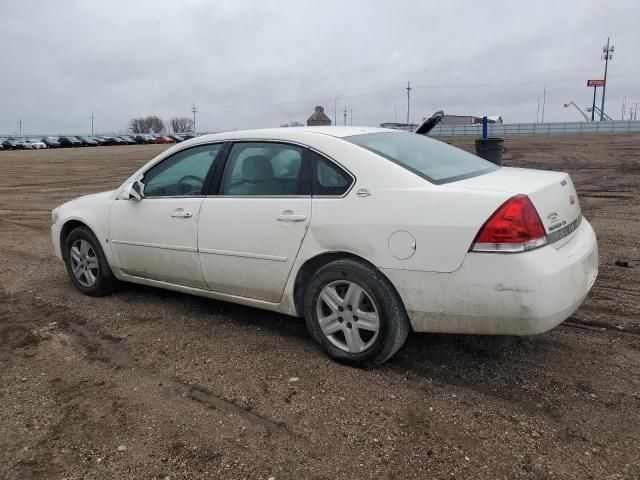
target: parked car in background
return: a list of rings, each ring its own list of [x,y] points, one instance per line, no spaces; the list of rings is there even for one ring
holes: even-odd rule
[[[181,134],[182,138],[186,141],[196,137],[197,135],[190,133],[186,133],[188,134]]]
[[[177,143],[179,143],[185,140],[182,136],[174,134],[169,135],[167,136],[172,139]]]
[[[47,145],[43,142],[41,140],[35,139],[25,139],[23,143],[25,149],[33,149],[31,150],[40,149],[46,149]]]
[[[124,135],[123,136],[119,136],[119,137],[123,142],[124,144],[128,145],[132,145],[137,143],[134,138]]]
[[[77,137],[77,138],[82,144],[82,146],[99,146],[99,143],[94,139],[90,137],[82,136],[81,137]]]
[[[113,136],[111,137],[105,137],[104,140],[104,145],[107,146],[118,145],[122,145],[126,144],[122,139],[118,137]]]
[[[80,147],[82,146],[82,142],[78,139],[76,137],[70,136],[63,136],[59,138],[60,145],[64,148],[75,147]]]
[[[12,137],[5,139],[2,143],[5,149],[10,150],[23,150],[24,148],[24,144],[20,141]]]
[[[106,141],[105,137],[97,136],[92,138],[97,142],[99,146],[104,146]]]
[[[158,136],[154,139],[156,144],[166,144],[175,143],[175,140],[166,136]]]
[[[59,143],[58,138],[49,136],[50,137],[46,137],[42,138],[42,142],[49,148],[60,148],[61,146],[60,141]]]
[[[494,335],[535,335],[563,323],[584,301],[598,274],[598,250],[594,231],[582,212],[573,182],[567,173],[498,166],[435,139],[409,132],[365,127],[306,127],[230,132],[203,136],[163,152],[124,181],[117,190],[81,197],[52,210],[52,239],[57,258],[65,262],[70,279],[83,294],[98,296],[112,292],[122,280],[233,302],[305,318],[310,335],[332,359],[354,365],[375,366],[389,358],[401,347],[410,331]]]

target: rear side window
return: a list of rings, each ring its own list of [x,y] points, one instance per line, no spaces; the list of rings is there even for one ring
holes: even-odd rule
[[[351,136],[344,139],[384,157],[435,184],[440,184],[477,176],[498,169],[499,167],[481,158],[437,140],[413,133],[395,132],[383,132]]]
[[[220,195],[249,196],[289,196],[303,193],[302,185],[303,173],[304,149],[294,145],[264,142],[235,143],[229,154],[223,175],[220,190]]]
[[[353,180],[350,175],[332,162],[325,158],[315,152],[311,152],[312,178],[312,195],[317,196],[341,196],[346,193],[349,189]]]

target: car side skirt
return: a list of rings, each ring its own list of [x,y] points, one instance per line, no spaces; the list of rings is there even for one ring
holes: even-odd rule
[[[282,302],[275,303],[233,295],[217,293],[213,291],[180,285],[162,281],[149,279],[141,277],[125,274],[118,270],[114,270],[114,274],[120,280],[132,283],[155,287],[217,300],[224,301],[280,313],[292,316],[296,316],[295,309],[289,301],[289,296],[285,295]]]

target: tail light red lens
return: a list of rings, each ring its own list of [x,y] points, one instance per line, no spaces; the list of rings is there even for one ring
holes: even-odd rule
[[[505,202],[489,219],[479,231],[473,243],[471,251],[482,252],[520,252],[541,246],[546,244],[546,232],[536,209],[527,195],[516,195]]]

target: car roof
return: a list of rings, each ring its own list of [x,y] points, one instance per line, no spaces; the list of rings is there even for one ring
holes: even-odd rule
[[[308,133],[325,135],[337,138],[342,138],[357,135],[371,133],[407,133],[397,130],[373,127],[339,126],[335,127],[331,126],[307,126],[305,127],[287,127],[221,132],[213,134],[203,135],[190,140],[190,142],[197,139],[198,143],[203,141],[229,139],[229,140],[246,138],[255,139],[269,139],[288,140],[292,141],[301,140]]]

